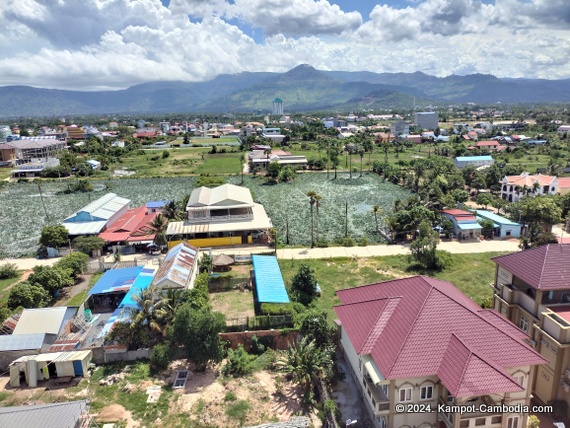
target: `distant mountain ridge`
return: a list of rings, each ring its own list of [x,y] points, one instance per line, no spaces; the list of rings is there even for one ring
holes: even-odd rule
[[[262,72],[247,72],[231,75],[219,75],[210,81],[202,82],[161,81],[136,85],[124,90],[89,92],[44,89],[25,86],[0,87],[0,117],[29,116],[48,116],[78,114],[147,113],[163,113],[186,112],[192,113],[255,112],[266,113],[271,111],[272,100],[276,97],[283,99],[285,112],[328,110],[399,108],[409,108],[415,103],[419,108],[423,105],[473,102],[478,103],[537,103],[570,102],[570,79],[558,80],[498,78],[491,75],[476,74],[464,76],[453,75],[441,78],[420,72],[410,73],[376,73],[372,72],[320,71],[304,63],[284,73]]]

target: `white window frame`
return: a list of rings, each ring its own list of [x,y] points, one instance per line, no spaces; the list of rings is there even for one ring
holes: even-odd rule
[[[399,402],[408,402],[412,401],[412,396],[413,388],[410,386],[404,386],[399,388],[398,396],[399,398]],[[402,400],[402,396],[403,394],[403,398]]]
[[[517,374],[519,375],[515,375],[514,378],[515,382],[517,382],[520,386],[524,388],[525,387],[525,383],[526,377],[524,374]]]
[[[529,324],[529,322],[525,317],[521,316],[519,322],[519,327],[522,331],[527,332],[528,332]]]
[[[507,419],[507,428],[519,428],[519,425],[520,419],[518,415],[514,415],[516,416],[509,416]]]
[[[433,385],[429,384],[427,385],[421,386],[420,391],[420,400],[425,400],[425,401],[434,399],[433,398]],[[429,397],[427,393],[429,390]]]

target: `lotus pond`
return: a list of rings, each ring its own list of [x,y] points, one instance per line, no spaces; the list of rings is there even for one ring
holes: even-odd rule
[[[345,204],[348,203],[348,234],[356,240],[365,236],[370,243],[379,242],[381,238],[373,233],[375,224],[372,206],[379,205],[384,213],[388,213],[396,199],[403,199],[410,195],[408,191],[383,180],[379,177],[371,174],[351,179],[340,173],[336,180],[327,179],[326,173],[307,173],[298,175],[293,182],[268,185],[263,177],[244,177],[244,185],[252,190],[254,199],[263,204],[284,241],[288,222],[290,245],[310,245],[311,221],[309,199],[306,195],[308,191],[315,191],[322,197],[318,220],[319,236],[331,241],[336,237],[344,236],[345,218]],[[94,192],[86,193],[62,194],[67,185],[65,181],[41,182],[42,198],[36,183],[11,183],[0,188],[0,258],[34,255],[43,225],[58,223],[79,209],[108,192],[113,192],[132,201],[130,206],[135,207],[153,200],[175,199],[180,200],[195,187],[196,177],[177,177],[173,178],[115,179],[111,181],[94,181]],[[233,175],[226,181],[239,185],[242,178]],[[315,232],[317,220],[315,211]]]

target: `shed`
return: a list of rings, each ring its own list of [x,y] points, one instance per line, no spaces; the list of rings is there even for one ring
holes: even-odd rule
[[[489,220],[493,221],[494,227],[494,236],[505,238],[519,238],[521,231],[521,225],[506,218],[492,212],[485,210],[476,210],[476,216],[480,219]]]
[[[106,227],[110,226],[124,214],[129,210],[130,200],[120,197],[113,193],[109,193],[92,202],[80,210],[74,213],[65,219],[62,224],[67,228],[70,235],[74,236],[83,235],[98,234]]]
[[[56,428],[74,428],[88,426],[90,419],[87,400],[68,402],[4,407],[0,407],[0,426],[5,427],[33,427]]]
[[[0,371],[5,371],[11,362],[18,358],[28,355],[32,355],[40,353],[45,343],[47,334],[43,333],[32,333],[30,334],[22,334],[0,335]]]
[[[185,242],[181,242],[168,252],[153,281],[153,285],[162,288],[185,289],[189,289],[193,288],[193,283],[198,271],[197,266],[197,261],[198,249],[195,247]]]
[[[20,373],[24,373],[25,380],[29,387],[37,387],[37,382],[56,377],[71,377],[84,376],[87,372],[92,356],[91,350],[80,350],[78,351],[47,353],[35,355],[23,356],[14,361],[10,365],[10,386],[15,387],[20,387]]]
[[[255,288],[256,298],[258,303],[288,303],[290,302],[276,256],[267,256],[253,255],[252,260],[254,271]]]

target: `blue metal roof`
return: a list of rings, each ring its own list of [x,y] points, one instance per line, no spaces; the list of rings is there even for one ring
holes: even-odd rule
[[[477,210],[476,215],[485,219],[490,220],[499,225],[507,225],[520,226],[520,224],[514,222],[506,218],[486,210]]]
[[[493,156],[487,155],[483,156],[464,156],[456,157],[456,160],[461,162],[462,160],[463,162],[470,161],[486,161],[494,159],[491,157]]]
[[[275,256],[265,256],[253,255],[252,259],[254,270],[258,302],[263,303],[288,303],[290,302],[281,273],[277,260]]]
[[[143,266],[136,266],[136,267],[116,269],[113,269],[106,271],[89,292],[88,295],[110,293],[124,291],[128,291],[131,287],[143,269]]]
[[[163,201],[153,201],[147,202],[146,207],[149,208],[161,208],[165,206],[169,201],[165,200],[161,200]]]
[[[458,223],[457,226],[460,230],[465,230],[482,229],[481,225],[480,225],[477,223]]]
[[[46,333],[33,333],[29,334],[20,334],[4,335],[0,335],[0,351],[11,351],[30,350],[41,349],[44,343]]]

